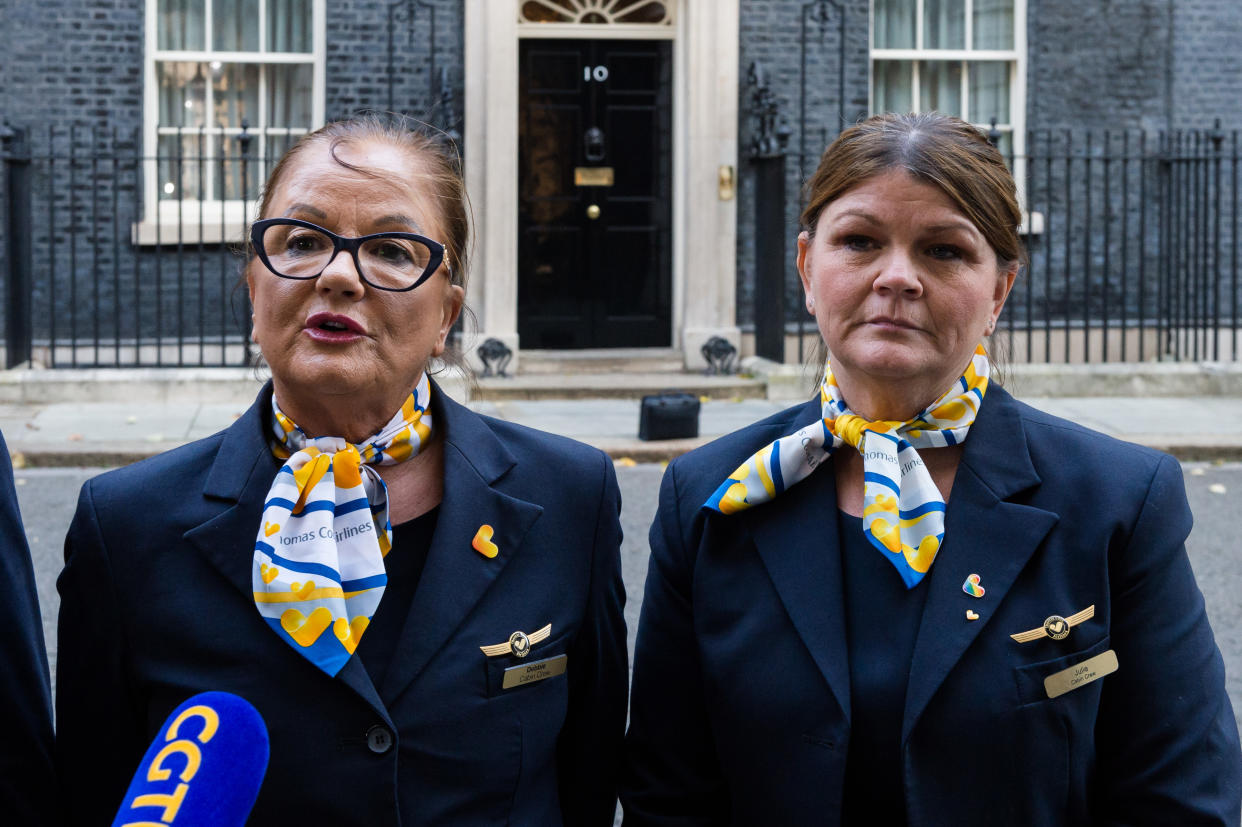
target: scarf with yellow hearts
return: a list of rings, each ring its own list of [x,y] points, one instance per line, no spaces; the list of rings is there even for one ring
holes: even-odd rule
[[[359,445],[338,437],[309,437],[273,402],[275,440],[272,453],[286,461],[277,474],[267,497],[255,547],[253,578],[254,599],[260,613],[277,634],[328,675],[335,676],[350,658],[381,600],[387,580],[383,558],[390,550],[391,538],[386,485],[373,466],[398,464],[417,455],[430,437],[432,421],[429,405],[430,385],[425,373],[398,412],[378,434]]]
[[[850,412],[827,365],[820,393],[823,419],[771,444],[748,459],[722,483],[703,506],[727,515],[767,502],[806,477],[844,443],[855,447],[864,458],[864,532],[871,543],[896,567],[908,589],[918,584],[928,571],[943,541],[945,503],[916,449],[950,446],[964,441],[980,407],[989,381],[989,361],[982,346],[978,346],[966,371],[942,397],[909,421],[869,421]]]

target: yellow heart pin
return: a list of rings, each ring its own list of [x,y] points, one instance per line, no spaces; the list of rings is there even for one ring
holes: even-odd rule
[[[966,614],[966,619],[970,621],[978,620],[980,616],[972,610],[967,610],[965,614]]]
[[[478,529],[472,541],[472,547],[481,554],[490,559],[496,557],[499,550],[497,545],[491,542],[494,532],[492,526],[485,524]]]

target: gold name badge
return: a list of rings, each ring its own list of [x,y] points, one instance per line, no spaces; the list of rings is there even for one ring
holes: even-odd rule
[[[560,675],[566,671],[567,655],[563,654],[555,657],[505,669],[502,685],[502,689],[509,689]]]
[[[1055,698],[1114,672],[1118,670],[1118,661],[1114,650],[1110,649],[1076,665],[1048,676],[1044,680],[1044,685],[1049,698]]]
[[[575,185],[581,187],[585,186],[596,187],[614,187],[614,167],[575,167],[574,173]]]

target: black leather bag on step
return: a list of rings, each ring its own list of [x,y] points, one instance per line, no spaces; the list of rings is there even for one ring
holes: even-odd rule
[[[687,392],[671,391],[642,397],[641,401],[639,431],[639,440],[659,440],[697,437],[699,429],[700,400]]]

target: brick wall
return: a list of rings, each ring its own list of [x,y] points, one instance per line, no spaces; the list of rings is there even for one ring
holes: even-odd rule
[[[123,154],[131,163],[136,153],[132,139],[142,119],[143,3],[139,0],[6,0],[0,15],[0,53],[5,55],[0,91],[0,113],[10,124],[29,128],[34,152],[34,292],[36,336],[46,335],[52,311],[85,311],[88,299],[78,295],[77,285],[93,300],[96,292],[111,309],[117,308],[115,280],[101,275],[121,272],[122,264],[131,273],[132,250],[102,240],[116,228],[115,202],[133,203],[133,176],[122,176],[111,161],[48,166],[47,156],[54,152],[67,155],[70,147],[84,158],[96,153]],[[59,258],[50,257],[47,248],[53,235],[62,243]],[[54,195],[50,194],[52,176],[63,179]],[[70,229],[79,236],[77,245],[67,242]],[[51,133],[59,135],[53,150]],[[67,300],[72,294],[76,306],[70,307]],[[0,249],[5,245],[0,224]],[[62,316],[62,330],[69,323]]]
[[[1175,128],[1211,128],[1216,118],[1220,118],[1224,129],[1242,129],[1242,47],[1242,4],[1234,0],[1176,0],[1173,5],[1173,36],[1172,40],[1171,119]]]
[[[145,3],[141,0],[0,0],[0,115],[15,125],[32,127],[38,160],[35,172],[36,197],[36,330],[46,336],[56,307],[62,324],[92,324],[100,317],[123,335],[151,329],[237,334],[247,313],[231,306],[238,261],[218,245],[180,255],[173,249],[132,248],[127,235],[140,210],[135,131],[141,128]],[[1226,130],[1242,128],[1242,49],[1242,4],[1234,0],[1028,0],[1028,129],[1086,130],[1210,128],[1217,117]],[[755,128],[747,70],[753,61],[763,64],[791,132],[787,161],[785,294],[788,319],[799,316],[801,303],[794,262],[800,183],[839,128],[866,113],[868,93],[869,0],[836,0],[845,17],[844,102],[839,94],[841,52],[835,15],[823,30],[812,20],[808,34],[806,75],[801,70],[803,0],[740,0],[740,33],[737,286],[739,324],[750,325],[755,297],[754,226],[754,171],[748,159]],[[392,109],[444,126],[430,60],[447,70],[458,130],[463,110],[463,6],[460,0],[413,0],[390,7],[389,0],[333,0],[327,4],[326,115],[336,118],[361,108]],[[1055,177],[1041,184],[1051,205],[1064,182]],[[1069,300],[1055,295],[1056,273],[1047,306]],[[66,296],[80,318],[67,322]],[[804,98],[808,114],[805,131],[798,113]],[[1104,286],[1120,301],[1125,288]],[[1119,212],[1129,214],[1140,207],[1126,204]],[[0,254],[6,249],[0,220]],[[67,162],[71,150],[84,160]],[[105,312],[94,314],[96,296]],[[389,64],[389,32],[395,59]],[[1036,238],[1033,252],[1048,240]]]
[[[34,151],[34,336],[76,340],[188,337],[243,338],[249,312],[244,291],[237,289],[242,261],[233,244],[178,244],[176,226],[164,225],[161,247],[134,247],[130,242],[131,227],[143,217],[142,181],[152,168],[142,163],[144,0],[0,0],[0,114],[12,124],[31,128]],[[455,121],[460,121],[462,97],[462,6],[455,0],[401,3],[391,18],[388,0],[328,2],[325,113],[331,119],[362,109],[389,109],[445,126],[450,125],[438,109],[438,67],[445,66],[454,91]],[[394,59],[389,73],[388,34],[391,29]],[[433,79],[429,66],[434,42],[437,71]],[[431,38],[431,11],[435,12],[435,39]],[[0,219],[0,252],[6,249]]]
[[[452,89],[456,121],[460,122],[463,110],[464,4],[456,0],[420,0],[395,5],[390,19],[390,0],[343,0],[329,3],[326,70],[326,114],[331,118],[362,109],[390,110],[406,114],[443,128],[446,124],[437,96],[441,69],[447,69],[447,78]],[[389,71],[389,35],[392,31],[393,73]],[[435,76],[431,75],[434,60]]]
[[[869,0],[839,0],[824,28],[809,20],[807,29],[805,81],[802,72],[802,0],[740,0],[740,58],[737,267],[737,320],[743,327],[752,324],[755,295],[755,178],[749,159],[757,125],[751,114],[753,87],[747,84],[747,72],[754,61],[762,65],[779,102],[780,112],[791,131],[787,159],[785,295],[786,315],[790,320],[804,313],[795,262],[801,182],[814,168],[824,148],[842,128],[866,114],[868,95]],[[838,7],[845,17],[845,49],[840,48]],[[841,57],[844,61],[845,101],[840,101]],[[807,114],[804,137],[800,113],[804,97]],[[804,145],[807,157],[800,163],[799,152]]]
[[[1171,68],[1169,49],[1171,0],[1028,0],[1028,129],[1138,128],[1156,130],[1168,128],[1168,79]]]

